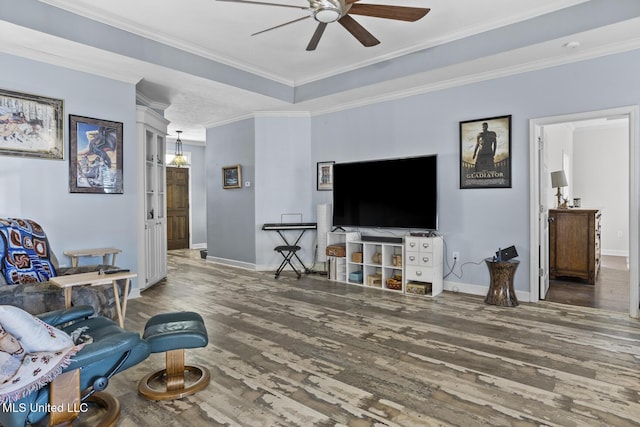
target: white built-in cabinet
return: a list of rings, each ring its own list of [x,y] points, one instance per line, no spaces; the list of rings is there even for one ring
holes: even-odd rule
[[[440,236],[426,237],[405,236],[401,242],[374,242],[361,240],[359,232],[329,232],[327,236],[327,246],[344,245],[344,256],[328,256],[328,276],[329,280],[367,287],[374,287],[398,293],[412,293],[407,291],[409,285],[413,284],[426,285],[426,290],[425,296],[435,296],[441,293],[443,289],[443,241]]]
[[[148,107],[137,106],[137,126],[140,158],[143,163],[141,166],[142,172],[139,185],[142,201],[140,211],[139,238],[146,243],[141,246],[139,257],[143,264],[142,271],[138,272],[140,291],[158,282],[167,276],[167,242],[166,219],[166,169],[165,160],[167,127],[169,123],[164,117]]]

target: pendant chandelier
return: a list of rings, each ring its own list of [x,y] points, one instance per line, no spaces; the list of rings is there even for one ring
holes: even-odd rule
[[[180,138],[182,131],[176,130],[178,136],[176,140],[176,148],[175,155],[173,159],[169,164],[171,166],[181,167],[184,166],[189,166],[189,164],[186,157],[184,156],[182,146],[182,142]]]

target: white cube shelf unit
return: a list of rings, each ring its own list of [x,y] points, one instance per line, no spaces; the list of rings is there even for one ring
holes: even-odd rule
[[[347,281],[347,274],[346,257],[342,256],[328,256],[327,260],[328,270],[328,279],[334,281],[346,283]],[[353,241],[359,239],[359,233],[353,232],[329,232],[327,235],[327,246],[340,245],[344,245],[346,250],[346,241]]]
[[[329,280],[361,286],[378,288],[399,293],[406,293],[408,283],[416,283],[425,284],[427,289],[426,296],[435,296],[442,292],[443,284],[443,243],[441,237],[419,237],[407,236],[402,243],[362,241],[358,232],[328,232],[327,245],[345,245],[345,256],[340,257],[328,256]]]

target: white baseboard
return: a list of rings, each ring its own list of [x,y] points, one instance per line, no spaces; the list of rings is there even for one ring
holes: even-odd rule
[[[190,249],[205,249],[207,248],[207,244],[205,243],[199,243],[195,244],[191,244],[190,246]]]
[[[629,251],[627,250],[609,250],[601,249],[601,254],[605,256],[614,256],[629,257]]]
[[[206,261],[207,261],[223,265],[231,266],[245,269],[247,270],[256,271],[256,268],[255,264],[251,263],[234,260],[227,259],[211,256],[207,256]]]

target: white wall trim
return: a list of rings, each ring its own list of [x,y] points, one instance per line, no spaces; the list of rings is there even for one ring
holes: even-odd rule
[[[601,254],[605,256],[615,256],[628,257],[629,255],[629,251],[619,250],[611,250],[601,249]]]
[[[240,268],[247,270],[256,271],[255,264],[246,262],[228,259],[211,256],[207,256],[206,261],[228,266]]]

